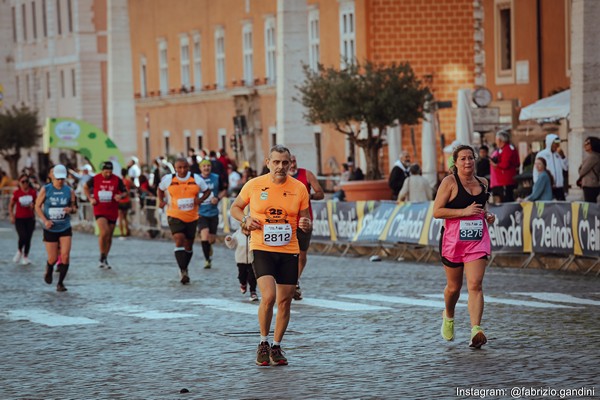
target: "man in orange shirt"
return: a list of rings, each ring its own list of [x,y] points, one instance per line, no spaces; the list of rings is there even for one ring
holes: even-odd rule
[[[185,284],[190,282],[188,271],[188,266],[193,254],[193,244],[196,232],[198,217],[198,206],[211,194],[207,184],[199,175],[190,173],[188,159],[180,158],[175,161],[176,174],[164,175],[158,187],[159,208],[163,208],[167,203],[164,196],[168,193],[169,206],[167,210],[168,223],[175,242],[175,257],[180,269],[180,283]]]
[[[261,340],[258,346],[256,364],[261,366],[274,365],[287,365],[287,360],[282,351],[280,344],[288,325],[290,317],[290,308],[298,277],[298,255],[300,251],[297,236],[297,228],[309,233],[311,226],[309,207],[309,194],[302,183],[288,176],[288,171],[291,165],[291,155],[289,150],[280,144],[271,148],[266,163],[269,173],[250,180],[244,186],[231,207],[231,216],[241,222],[243,227],[251,231],[250,245],[254,255],[253,267],[262,297],[258,312]],[[268,337],[273,315],[273,308],[276,302],[278,307],[274,332],[273,346],[269,346]],[[248,204],[250,208],[249,215],[244,215],[244,209]]]

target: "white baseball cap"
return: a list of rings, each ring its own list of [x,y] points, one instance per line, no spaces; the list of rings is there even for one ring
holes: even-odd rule
[[[54,166],[53,171],[53,175],[55,179],[66,179],[67,177],[67,170],[65,166],[60,164],[58,164]]]

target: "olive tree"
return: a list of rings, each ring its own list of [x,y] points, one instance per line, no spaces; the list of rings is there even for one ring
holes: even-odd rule
[[[40,129],[38,122],[38,115],[37,111],[29,109],[26,105],[21,105],[20,107],[14,106],[0,113],[0,155],[8,162],[10,174],[15,179],[18,175],[18,162],[21,156],[21,150],[30,148],[35,146],[41,136]]]
[[[425,98],[429,91],[416,77],[409,63],[377,64],[367,60],[362,66],[359,62],[349,65],[344,69],[337,69],[319,64],[316,71],[304,66],[305,81],[297,87],[300,93],[298,100],[306,109],[304,117],[310,124],[330,124],[337,131],[347,136],[351,142],[364,150],[367,163],[366,179],[381,179],[382,175],[378,162],[379,152],[384,143],[387,127],[394,127],[397,123],[409,125],[417,124],[424,111]],[[360,135],[364,126],[367,135]]]

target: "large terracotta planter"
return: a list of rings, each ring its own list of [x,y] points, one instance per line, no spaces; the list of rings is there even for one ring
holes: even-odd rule
[[[340,184],[345,193],[346,201],[377,200],[391,200],[392,192],[388,185],[388,180],[365,180],[361,181],[350,181]]]

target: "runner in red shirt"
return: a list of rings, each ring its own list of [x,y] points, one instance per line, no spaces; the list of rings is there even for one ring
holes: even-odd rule
[[[14,192],[9,204],[9,212],[11,223],[14,224],[19,237],[18,242],[18,249],[12,261],[24,265],[32,264],[28,258],[31,243],[31,239],[35,228],[35,223],[34,206],[37,195],[36,191],[31,186],[29,178],[26,174],[22,174],[19,178],[19,186]]]
[[[310,196],[310,200],[320,200],[324,199],[324,192],[315,175],[309,170],[297,167],[297,161],[295,155],[291,155],[291,165],[288,174],[299,181],[304,184]],[[302,300],[302,291],[300,287],[300,278],[307,263],[307,252],[309,247],[312,234],[312,230],[305,232],[299,229],[297,233],[300,250],[298,260],[298,282],[297,282],[294,296],[294,300]],[[309,200],[309,209],[311,220],[312,222],[313,216],[312,209]],[[313,193],[310,192],[312,187]]]
[[[99,241],[100,255],[99,268],[111,268],[107,260],[108,255],[111,247],[113,234],[118,217],[119,207],[119,201],[127,196],[127,191],[125,186],[120,178],[112,173],[113,169],[113,164],[109,160],[103,163],[101,173],[97,174],[91,179],[87,183],[84,187],[85,194],[93,206],[94,215],[99,229]]]

